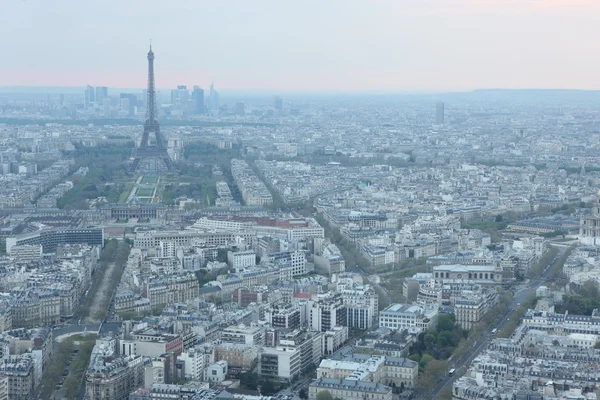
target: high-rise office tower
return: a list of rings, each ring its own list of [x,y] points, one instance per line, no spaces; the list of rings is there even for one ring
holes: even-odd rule
[[[187,90],[187,86],[183,85],[179,85],[177,88],[178,94],[178,100],[180,109],[185,110],[187,111],[189,104],[189,91]]]
[[[89,98],[89,90],[90,86],[88,85],[85,90],[84,93],[84,109],[86,110],[88,109],[90,105]]]
[[[170,93],[171,101],[171,105],[176,105],[178,101],[178,90],[176,89],[172,89]]]
[[[245,115],[245,103],[242,101],[237,101],[235,107],[235,114],[238,115],[242,116]]]
[[[100,104],[101,102],[103,105],[103,99],[108,96],[108,94],[107,87],[106,87],[98,86],[100,87],[96,87],[95,96],[95,101]]]
[[[171,104],[173,108],[184,111],[188,111],[189,101],[189,93],[186,85],[180,85],[175,89],[171,90]]]
[[[86,109],[90,107],[91,103],[95,102],[95,95],[93,86],[87,85],[85,90],[84,107]]]
[[[214,82],[210,84],[209,105],[209,109],[212,111],[218,111],[219,109],[219,94],[214,88]]]
[[[284,110],[283,109],[283,101],[281,97],[279,96],[275,96],[274,99],[274,106],[275,110],[280,111]]]
[[[193,100],[193,110],[195,114],[204,114],[205,110],[204,97],[204,90],[198,86],[194,86],[194,89],[192,94]]]
[[[126,97],[121,97],[120,102],[120,107],[121,111],[123,111],[127,113],[127,115],[130,115],[131,113],[130,99]]]
[[[436,125],[440,125],[444,124],[444,113],[445,111],[444,106],[445,108],[443,101],[442,103],[441,101],[436,104]]]
[[[121,93],[120,96],[120,100],[121,110],[123,110],[127,111],[130,116],[134,113],[134,109],[138,106],[138,97],[136,94],[130,93]],[[127,102],[122,102],[127,98]],[[124,105],[127,105],[127,108],[124,108]]]
[[[104,97],[102,101],[103,107],[103,111],[104,117],[110,117],[112,116],[111,109],[111,99],[107,97]]]

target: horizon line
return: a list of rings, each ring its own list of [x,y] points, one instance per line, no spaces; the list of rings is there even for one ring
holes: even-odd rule
[[[218,92],[258,93],[271,94],[284,93],[307,94],[379,94],[383,95],[406,94],[442,94],[465,93],[472,93],[478,91],[567,91],[590,92],[600,92],[600,89],[588,89],[561,87],[551,88],[523,87],[513,87],[509,88],[499,87],[483,87],[479,88],[434,89],[393,89],[389,90],[375,89],[353,90],[354,89],[343,90],[319,89],[315,90],[293,89],[285,89],[281,90],[273,89],[241,89],[233,88],[217,89]],[[72,85],[73,86],[55,85],[0,85],[0,92],[9,89],[52,89],[85,90],[86,86]],[[147,88],[106,86],[108,90],[135,90],[142,91]],[[168,91],[177,89],[173,88],[157,88],[158,91],[164,90]],[[188,89],[193,91],[193,86]],[[102,85],[94,87],[105,87]]]

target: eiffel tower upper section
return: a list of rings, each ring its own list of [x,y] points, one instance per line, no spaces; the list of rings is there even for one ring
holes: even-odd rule
[[[160,132],[160,126],[157,118],[155,85],[154,72],[154,53],[151,46],[147,55],[148,63],[148,81],[147,94],[146,117],[143,134],[139,147],[136,149],[134,159],[130,167],[130,172],[136,172],[142,159],[149,158],[161,158],[168,170],[172,170],[174,167],[169,155],[168,155],[166,147]],[[154,134],[155,140],[155,144],[149,145],[150,133]]]

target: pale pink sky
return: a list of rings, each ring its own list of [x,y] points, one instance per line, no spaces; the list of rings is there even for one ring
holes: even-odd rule
[[[2,0],[0,19],[1,52],[0,86],[23,85],[145,87],[148,39],[152,37],[156,58],[157,87],[166,88],[182,84],[208,87],[213,80],[220,89],[388,91],[415,90],[460,90],[480,88],[565,88],[600,89],[600,55],[596,44],[600,37],[600,0],[209,0],[102,0]]]

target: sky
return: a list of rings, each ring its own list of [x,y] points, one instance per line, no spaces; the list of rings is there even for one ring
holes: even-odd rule
[[[359,92],[449,91],[485,88],[547,88],[600,89],[600,53],[597,46],[600,35],[600,0],[168,0],[0,0],[0,86],[77,86],[142,87],[146,86],[147,54],[150,38],[155,52],[156,87],[171,88],[181,84],[208,88],[212,81],[218,89],[286,91],[291,90]]]

